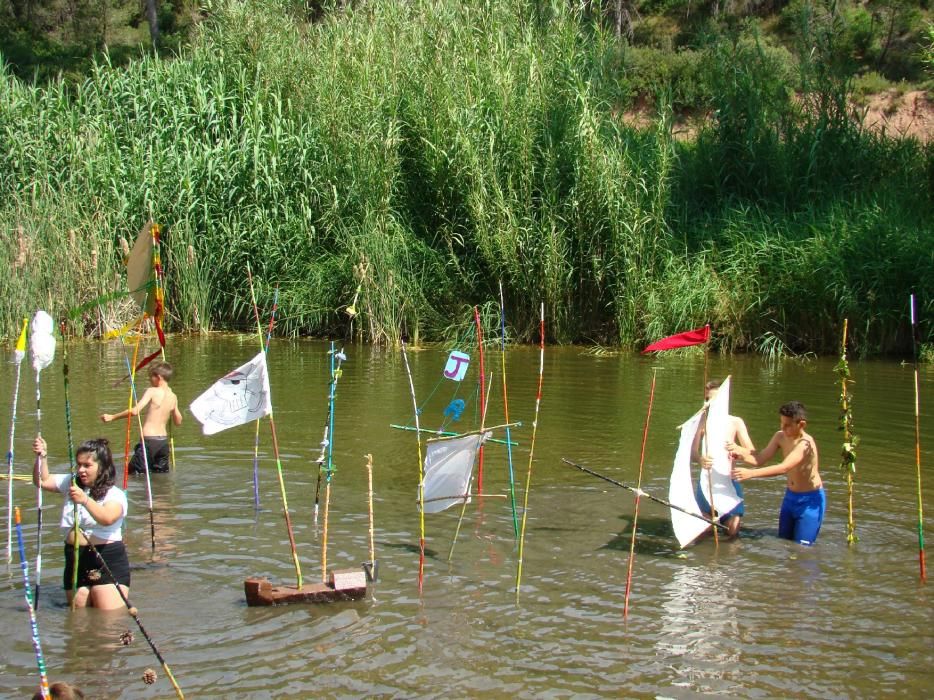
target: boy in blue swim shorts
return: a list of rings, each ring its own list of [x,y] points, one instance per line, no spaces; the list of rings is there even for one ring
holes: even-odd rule
[[[736,481],[782,475],[786,475],[787,487],[779,518],[779,536],[806,545],[812,545],[817,539],[826,508],[826,498],[819,472],[818,450],[813,437],[806,433],[807,417],[805,407],[799,402],[793,401],[783,405],[779,410],[781,428],[762,451],[751,450],[733,442],[727,443],[727,448],[734,457],[755,467],[733,467],[732,476]],[[784,459],[778,464],[766,467],[766,465],[780,448]]]

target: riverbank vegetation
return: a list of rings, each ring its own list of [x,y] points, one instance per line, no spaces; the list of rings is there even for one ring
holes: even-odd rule
[[[394,343],[403,331],[417,339],[439,338],[473,306],[497,300],[501,280],[515,340],[535,340],[539,301],[546,305],[550,341],[630,346],[710,322],[719,348],[768,352],[834,352],[846,316],[854,355],[909,353],[908,294],[915,291],[925,320],[934,313],[934,147],[863,128],[854,100],[859,55],[881,50],[876,29],[858,41],[857,7],[794,0],[779,14],[788,31],[766,36],[755,12],[701,11],[687,43],[633,43],[593,5],[580,13],[563,4],[515,0],[364,3],[308,12],[303,2],[203,2],[205,19],[174,59],[148,54],[116,66],[105,58],[76,79],[27,82],[8,69],[0,83],[0,329],[12,338],[23,315],[41,305],[57,314],[123,286],[121,239],[131,240],[149,218],[163,224],[170,328],[195,331],[249,326],[251,316],[245,266],[251,265],[264,306],[279,285],[280,333],[346,335],[352,324],[346,309],[356,298],[353,328],[369,341]],[[925,53],[890,41],[878,66],[898,55],[903,69],[923,81]],[[75,321],[75,331],[95,333],[101,317],[114,324],[129,317],[130,308],[112,303]],[[674,138],[674,124],[686,113],[702,115],[689,139]],[[648,102],[652,119],[634,125],[628,111]],[[932,324],[923,321],[923,340],[932,339]]]

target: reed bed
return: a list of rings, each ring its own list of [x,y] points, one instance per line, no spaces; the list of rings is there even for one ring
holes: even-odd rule
[[[57,315],[123,285],[120,237],[131,240],[149,218],[163,224],[170,328],[186,331],[247,327],[250,317],[245,269],[251,264],[261,304],[269,305],[278,284],[281,333],[340,336],[354,331],[371,342],[394,344],[404,332],[415,340],[450,338],[450,328],[473,304],[487,310],[503,281],[512,340],[535,340],[539,302],[550,310],[550,341],[630,346],[710,321],[721,348],[833,352],[841,318],[850,317],[853,354],[902,353],[911,343],[904,310],[908,289],[915,289],[926,317],[934,308],[934,239],[931,191],[934,156],[930,148],[863,132],[837,99],[847,85],[821,83],[810,92],[804,62],[797,75],[752,36],[706,48],[698,69],[714,117],[692,143],[673,141],[671,111],[663,94],[654,126],[637,130],[621,119],[627,74],[624,46],[563,4],[440,1],[374,2],[308,20],[298,2],[213,2],[212,15],[190,47],[172,61],[146,55],[123,69],[99,64],[84,81],[28,86],[5,74],[0,83],[0,329],[11,339],[22,316],[41,304]],[[112,302],[75,320],[75,330],[92,335],[127,318],[132,309]],[[355,316],[345,312],[359,289]]]

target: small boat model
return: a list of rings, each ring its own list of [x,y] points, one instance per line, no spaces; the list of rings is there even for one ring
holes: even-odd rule
[[[294,603],[321,603],[364,599],[367,593],[367,575],[364,570],[342,569],[329,571],[327,583],[303,584],[300,588],[293,585],[274,586],[266,577],[250,577],[243,582],[248,607],[271,606]]]

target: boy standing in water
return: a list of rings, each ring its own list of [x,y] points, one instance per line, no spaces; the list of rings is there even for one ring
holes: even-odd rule
[[[714,460],[707,452],[706,437],[706,418],[700,422],[692,446],[692,459],[702,467],[694,498],[702,512],[706,514],[711,514],[711,508],[703,492],[701,480],[708,480],[708,471],[712,468]],[[736,443],[752,452],[755,448],[744,422],[741,418],[729,415],[729,443]],[[744,514],[744,504],[742,500],[728,513],[718,516],[719,522],[728,527],[728,536],[732,538],[737,536],[741,525],[741,519]],[[721,385],[720,380],[712,380],[705,385],[705,401],[709,403],[717,394]],[[743,499],[743,488],[734,478],[733,485],[739,498]]]
[[[169,468],[169,449],[167,431],[168,422],[171,418],[176,426],[182,424],[182,415],[179,410],[177,398],[168,383],[173,373],[173,367],[167,362],[157,362],[151,366],[149,377],[151,385],[145,392],[142,397],[132,408],[116,414],[101,414],[100,419],[106,423],[129,415],[136,416],[142,410],[148,406],[142,430],[144,442],[136,444],[130,464],[130,470],[138,474],[144,473],[147,462],[151,472],[167,472]],[[143,453],[144,443],[146,452],[145,459]]]
[[[804,545],[811,545],[816,541],[826,508],[826,497],[819,472],[819,463],[817,447],[813,437],[806,433],[807,417],[805,408],[800,402],[792,401],[780,406],[780,429],[763,450],[756,452],[729,441],[727,448],[731,454],[756,468],[733,467],[732,476],[737,480],[775,476],[785,474],[787,478],[787,487],[780,513],[779,526],[779,537],[795,540]],[[775,454],[780,447],[784,459],[777,465],[763,467]]]

